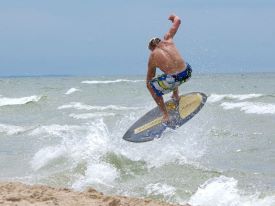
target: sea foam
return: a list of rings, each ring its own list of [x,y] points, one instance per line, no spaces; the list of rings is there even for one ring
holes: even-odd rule
[[[80,83],[91,84],[104,84],[117,83],[126,82],[135,83],[139,82],[143,82],[146,80],[134,80],[122,79],[118,79],[116,80],[101,80],[103,81],[97,80],[92,80],[88,81],[90,80],[83,81]]]
[[[264,103],[258,102],[241,102],[233,103],[229,102],[225,102],[220,105],[226,110],[236,109],[237,108],[246,113],[253,114],[275,114],[275,105],[273,104]]]
[[[137,107],[127,107],[114,105],[100,106],[95,106],[84,104],[80,102],[71,102],[71,103],[64,105],[58,107],[58,109],[69,109],[71,108],[79,110],[97,110],[101,111],[106,110],[137,110],[141,108]]]
[[[50,162],[56,159],[62,157],[60,156],[65,156],[66,152],[67,152],[65,147],[61,146],[51,146],[43,148],[36,153],[30,163],[31,163],[32,168],[36,171],[47,165]]]
[[[75,88],[71,88],[64,94],[69,95],[78,91],[82,91],[79,89]]]
[[[18,134],[27,130],[26,128],[20,126],[10,125],[4,124],[0,124],[0,133],[4,133],[8,135],[14,135]]]
[[[43,169],[47,169],[48,165],[55,163],[57,160],[62,159],[63,162],[67,162],[63,167],[69,167],[70,169],[78,167],[78,164],[85,164],[84,173],[77,173],[77,179],[72,182],[72,187],[80,190],[91,184],[96,184],[108,186],[111,186],[113,181],[119,176],[119,174],[115,167],[108,163],[109,162],[102,161],[102,157],[110,150],[110,145],[109,140],[110,135],[106,126],[106,125],[102,119],[97,119],[94,121],[80,126],[70,125],[54,125],[42,126],[31,133],[37,136],[46,135],[59,137],[55,139],[60,142],[53,146],[46,146],[38,150],[31,161],[31,166],[35,171]]]
[[[106,117],[115,116],[115,113],[91,113],[75,114],[73,113],[69,115],[71,117],[77,119],[91,119],[95,118]]]
[[[67,135],[71,135],[75,134],[75,131],[79,131],[85,129],[81,126],[73,125],[62,125],[55,124],[51,125],[47,125],[41,126],[37,128],[30,132],[30,135],[34,136],[39,135],[50,135],[54,136],[63,137]]]
[[[4,97],[0,97],[0,106],[4,106],[17,105],[22,105],[32,102],[38,102],[42,97],[43,96],[39,96],[33,95],[33,96],[17,98],[10,98]]]
[[[116,168],[111,165],[112,164],[104,163],[95,163],[90,165],[89,164],[85,172],[85,175],[72,185],[72,189],[73,188],[77,190],[80,190],[85,187],[89,185],[96,185],[98,184],[110,187],[114,187],[112,185],[112,183],[115,179],[119,177],[119,173]]]
[[[263,94],[212,94],[209,96],[207,101],[211,103],[218,102],[222,100],[244,100],[248,99],[257,98],[264,96]]]
[[[148,184],[145,188],[145,190],[148,196],[149,195],[160,196],[158,195],[164,196],[164,198],[169,200],[175,195],[176,189],[175,187],[165,184],[157,183],[155,184]]]
[[[199,187],[195,194],[191,197],[189,203],[193,206],[251,206],[273,206],[275,203],[275,196],[269,196],[263,197],[259,194],[246,194],[238,188],[238,182],[236,179],[223,176],[211,178]]]

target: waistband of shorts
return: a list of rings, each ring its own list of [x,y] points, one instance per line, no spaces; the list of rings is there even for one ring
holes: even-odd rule
[[[187,63],[186,62],[186,67],[181,71],[170,75],[173,76],[177,76],[182,74],[188,71],[189,70],[191,70],[192,72],[191,66]]]
[[[183,72],[185,72],[188,68],[192,67],[186,62],[185,64],[185,68],[179,72],[173,73],[174,74],[170,74],[168,75],[174,76],[178,75]]]

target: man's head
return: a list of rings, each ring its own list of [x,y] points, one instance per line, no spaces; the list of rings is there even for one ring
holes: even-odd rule
[[[160,38],[156,37],[152,38],[149,42],[148,47],[152,52],[154,50],[161,40]]]

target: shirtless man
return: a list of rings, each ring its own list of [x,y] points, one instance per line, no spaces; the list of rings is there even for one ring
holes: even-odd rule
[[[179,100],[178,87],[179,85],[188,80],[191,76],[192,70],[190,65],[184,61],[176,47],[173,41],[173,37],[174,37],[181,23],[181,21],[179,17],[175,15],[170,15],[168,19],[172,21],[172,26],[169,31],[165,35],[163,41],[159,38],[152,38],[149,43],[148,47],[151,52],[148,63],[147,82],[146,80],[147,87],[158,106],[163,113],[163,122],[169,122],[169,115],[166,108],[162,95],[167,94],[165,93],[173,92],[172,97],[174,99],[177,101]],[[165,73],[160,76],[155,77],[156,72],[156,68],[158,68]]]

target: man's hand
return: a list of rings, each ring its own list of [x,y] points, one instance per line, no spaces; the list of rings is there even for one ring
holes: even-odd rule
[[[169,16],[168,20],[171,20],[172,22],[173,23],[176,16],[176,15],[173,14]]]

